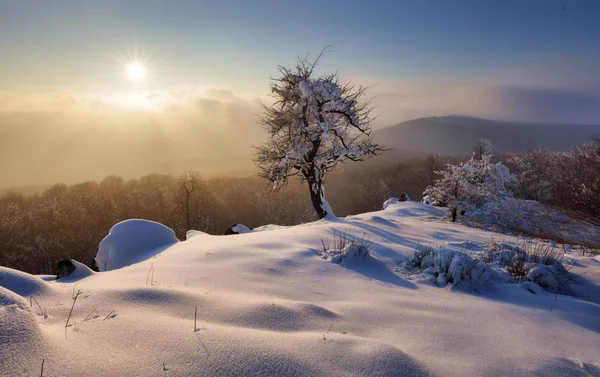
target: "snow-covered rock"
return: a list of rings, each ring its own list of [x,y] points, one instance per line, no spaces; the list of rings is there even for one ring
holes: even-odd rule
[[[73,266],[73,271],[67,275],[56,280],[58,280],[63,283],[79,280],[92,275],[96,272],[93,271],[87,266],[75,260],[70,260]]]
[[[159,223],[147,220],[135,219],[129,219],[121,222],[113,226],[110,230],[108,235],[100,242],[98,252],[95,258],[100,271],[107,271],[121,268],[144,260],[156,255],[166,248],[178,242],[173,230]]]
[[[226,230],[225,235],[240,234],[244,234],[252,232],[252,230],[242,224],[235,224],[231,226]]]

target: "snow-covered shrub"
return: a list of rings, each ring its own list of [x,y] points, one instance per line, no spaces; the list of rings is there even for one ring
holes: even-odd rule
[[[444,247],[426,246],[419,246],[411,258],[404,262],[404,268],[413,273],[425,273],[433,276],[438,286],[454,285],[464,282],[474,286],[495,283],[517,283],[532,282],[551,292],[566,294],[571,294],[569,283],[572,277],[562,263],[563,251],[547,243],[525,244],[518,246],[492,240],[480,254],[471,255],[465,252],[448,249]]]
[[[508,168],[500,162],[492,165],[489,155],[484,155],[480,160],[473,157],[469,160],[456,165],[448,164],[447,170],[436,172],[443,176],[435,181],[434,185],[427,187],[423,194],[423,202],[427,204],[451,207],[454,221],[457,212],[464,212],[473,210],[481,207],[487,203],[501,200],[512,197],[512,193],[509,189],[512,181]]]
[[[457,284],[461,282],[465,282],[473,284],[485,284],[497,277],[497,273],[483,262],[470,256],[466,253],[442,248],[438,248],[431,246],[420,246],[414,253],[412,257],[404,263],[409,271],[419,271],[424,273],[434,275],[437,286],[444,286],[448,284]]]
[[[534,244],[525,243],[519,246],[502,243],[497,243],[493,241],[488,245],[483,253],[481,259],[506,271],[514,282],[522,283],[520,282],[530,281],[535,283],[547,290],[554,293],[571,294],[569,283],[573,278],[562,263],[564,256],[564,251],[556,247],[549,243],[541,242]]]
[[[364,260],[369,256],[372,245],[366,238],[362,238],[352,235],[343,232],[340,236],[335,234],[334,233],[332,243],[325,239],[321,239],[322,248],[322,252],[321,254],[322,258],[335,263],[339,263],[346,259],[353,259]]]

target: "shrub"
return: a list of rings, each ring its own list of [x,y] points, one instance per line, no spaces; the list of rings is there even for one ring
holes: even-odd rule
[[[558,248],[547,242],[539,242],[534,244],[528,243],[524,243],[519,246],[514,246],[504,243],[497,243],[492,240],[488,245],[482,254],[481,260],[491,264],[495,264],[504,269],[514,282],[520,283],[526,281],[532,281],[545,289],[554,293],[571,294],[572,292],[568,285],[574,277],[563,264],[564,254],[564,248]]]
[[[365,238],[360,238],[353,234],[344,233],[337,235],[334,232],[332,242],[326,239],[321,239],[322,249],[321,257],[335,263],[341,263],[345,258],[364,260],[369,256],[372,243]]]
[[[411,258],[405,263],[405,267],[412,272],[421,271],[433,275],[436,279],[437,286],[444,286],[447,284],[457,284],[461,282],[487,282],[493,277],[494,273],[484,262],[473,258],[469,255],[463,252],[458,252],[443,248],[438,248],[430,245],[426,246],[420,245]]]

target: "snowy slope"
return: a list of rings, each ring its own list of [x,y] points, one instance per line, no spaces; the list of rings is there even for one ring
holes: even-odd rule
[[[0,269],[0,375],[21,376],[39,375],[43,359],[45,376],[406,376],[600,376],[600,257],[571,251],[567,257],[575,262],[574,272],[586,272],[575,288],[580,297],[558,296],[538,289],[535,295],[521,285],[508,284],[480,287],[480,294],[456,287],[440,288],[427,279],[409,273],[399,265],[421,245],[440,244],[457,251],[477,252],[497,234],[447,222],[441,210],[418,203],[391,201],[384,210],[331,221],[321,221],[292,227],[264,226],[244,235],[214,236],[191,231],[186,239],[137,264],[106,272],[81,274],[82,278],[50,281],[5,268]],[[367,239],[372,245],[369,258],[332,263],[319,256],[323,239],[330,240],[343,232]],[[68,327],[64,327],[79,290]],[[196,332],[193,327],[195,310],[197,314]]]

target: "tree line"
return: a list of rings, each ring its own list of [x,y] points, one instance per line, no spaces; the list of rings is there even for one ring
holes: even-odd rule
[[[187,230],[193,229],[216,235],[223,234],[230,225],[240,223],[252,228],[267,224],[290,225],[313,221],[318,218],[311,203],[308,186],[297,180],[291,180],[282,188],[275,190],[260,177],[202,179],[199,173],[187,172],[178,177],[155,174],[129,180],[110,175],[99,182],[92,181],[73,185],[57,184],[35,195],[23,195],[11,190],[0,195],[0,265],[38,274],[53,274],[57,260],[68,258],[89,264],[97,251],[98,244],[115,223],[130,218],[141,218],[159,222],[173,229],[182,241]],[[515,196],[582,212],[591,217],[600,217],[600,139],[564,152],[539,150],[517,155],[501,155],[494,158],[508,166],[515,178]],[[374,160],[361,164],[343,165],[329,175],[326,185],[328,200],[339,217],[381,209],[382,201],[405,192],[414,200],[421,200],[423,191],[437,179],[448,163],[454,164],[467,159],[463,157],[444,157],[430,155],[397,163],[379,164]]]
[[[184,240],[187,230],[193,229],[216,235],[223,234],[230,225],[240,223],[252,228],[267,224],[290,225],[317,220],[317,216],[311,204],[308,187],[294,179],[277,191],[261,177],[203,179],[199,173],[187,172],[178,177],[154,174],[130,180],[115,176],[109,176],[98,182],[94,181],[71,185],[57,184],[39,193],[27,196],[11,190],[0,195],[0,265],[38,274],[53,273],[57,261],[64,258],[75,259],[88,264],[96,253],[98,244],[114,224],[128,218],[141,218],[159,222],[173,229],[180,240]],[[380,166],[372,165],[359,168],[344,166],[332,174],[327,185],[328,196],[340,216],[379,209],[386,198],[399,194],[401,189],[418,197],[432,174],[431,170],[443,167],[442,159],[437,159],[433,165],[425,160]]]

